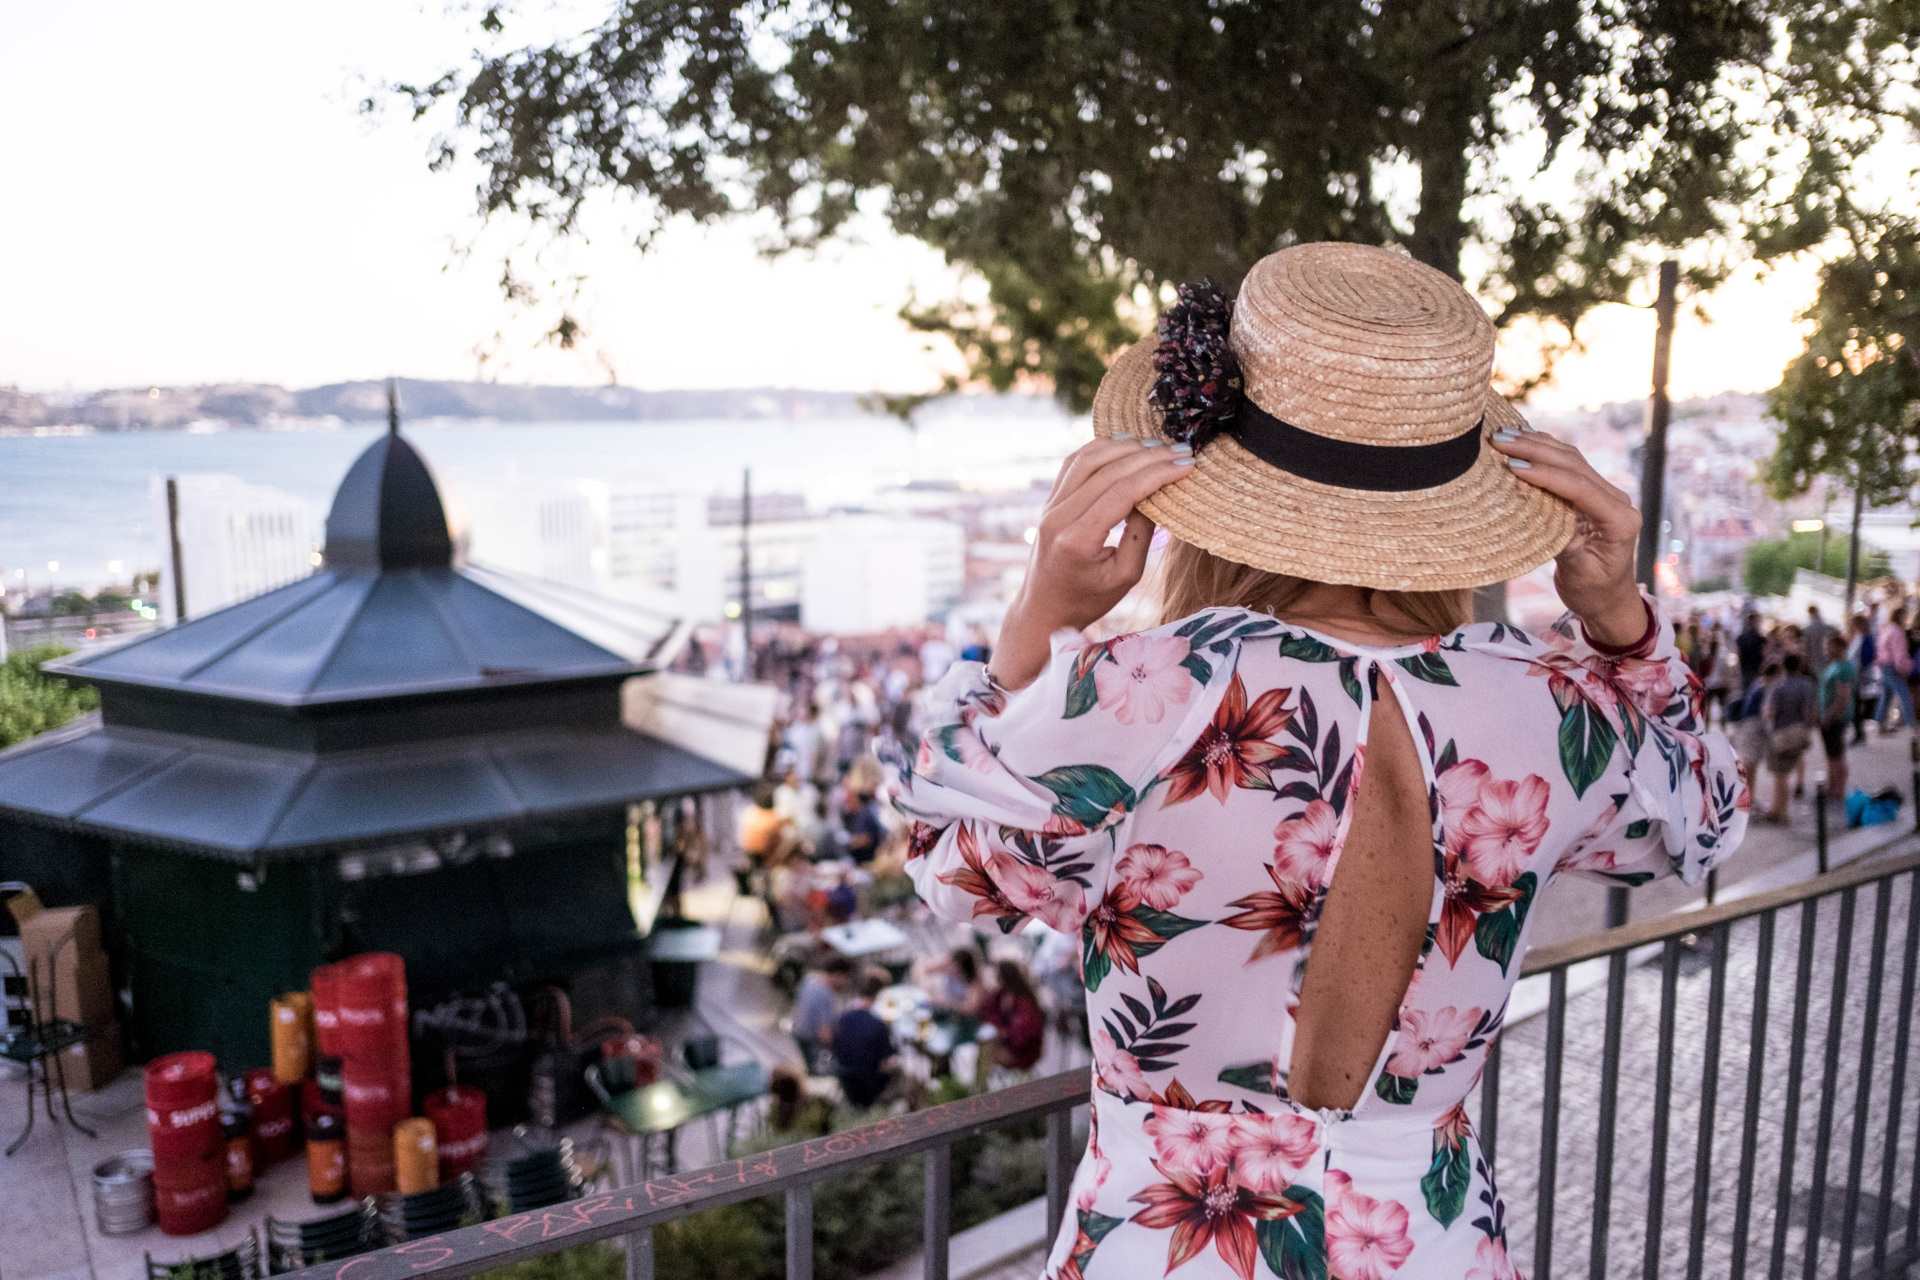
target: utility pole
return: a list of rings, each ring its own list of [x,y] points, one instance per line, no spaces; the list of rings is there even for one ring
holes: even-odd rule
[[[1671,406],[1668,390],[1672,338],[1675,322],[1678,264],[1670,259],[1659,266],[1651,392],[1647,408],[1639,509],[1642,517],[1637,569],[1637,580],[1657,599],[1655,567],[1665,546],[1664,487]],[[1630,892],[1624,887],[1610,887],[1608,892],[1605,922],[1610,929],[1628,923]]]
[[[177,478],[169,476],[165,483],[165,490],[168,528],[169,550],[176,625],[187,620],[186,597],[183,575],[183,559],[179,525],[179,502]]]
[[[755,677],[752,622],[751,614],[753,589],[750,556],[751,510],[751,468],[743,468],[740,528],[740,562],[741,596],[740,604],[743,645],[743,671],[745,680],[751,682]]]
[[[1852,617],[1859,572],[1860,530],[1863,511],[1863,487],[1860,482],[1860,477],[1856,473],[1848,551],[1848,557],[1842,625],[1844,629],[1846,619]]]

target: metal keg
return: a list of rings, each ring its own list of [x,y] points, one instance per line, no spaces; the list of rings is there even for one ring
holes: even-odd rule
[[[93,1169],[93,1184],[98,1228],[102,1235],[111,1236],[131,1234],[145,1229],[154,1222],[155,1204],[152,1155],[149,1150],[127,1151],[98,1163]]]

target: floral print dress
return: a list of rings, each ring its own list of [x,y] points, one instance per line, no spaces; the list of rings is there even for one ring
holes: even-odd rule
[[[940,915],[1009,933],[1034,919],[1079,937],[1095,1057],[1093,1130],[1046,1273],[1050,1280],[1187,1277],[1371,1280],[1511,1277],[1504,1210],[1463,1105],[1500,1030],[1539,893],[1561,872],[1633,886],[1671,873],[1696,884],[1740,842],[1748,798],[1726,739],[1701,727],[1701,691],[1663,622],[1631,650],[1600,652],[1570,614],[1537,638],[1509,626],[1479,623],[1411,647],[1365,648],[1245,610],[1215,608],[1157,629],[1096,643],[1063,631],[1042,677],[1015,695],[989,684],[979,663],[958,664],[931,694],[938,712],[895,801],[914,822],[909,867],[922,898]],[[1357,796],[1372,699],[1393,696],[1411,729],[1429,788],[1435,873],[1426,942],[1386,1041],[1354,1110],[1309,1109],[1287,1097],[1294,1006]]]

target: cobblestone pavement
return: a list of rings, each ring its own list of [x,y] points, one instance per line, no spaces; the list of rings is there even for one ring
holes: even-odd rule
[[[1509,1029],[1503,1041],[1495,1158],[1515,1260],[1533,1280],[1553,1275],[1686,1276],[1697,1183],[1704,1186],[1700,1275],[1840,1274],[1844,1238],[1851,1235],[1854,1274],[1870,1273],[1878,1244],[1897,1250],[1916,1234],[1913,1155],[1920,1112],[1920,1064],[1911,1041],[1919,1030],[1901,1008],[1903,969],[1909,984],[1920,919],[1912,916],[1916,877],[1909,872],[1882,891],[1870,884],[1855,891],[1850,910],[1839,894],[1780,911],[1773,920],[1758,1076],[1749,1076],[1765,923],[1759,918],[1730,925],[1715,1071],[1707,1071],[1713,1030],[1710,1003],[1717,938],[1674,949],[1670,1077],[1661,1072],[1661,1011],[1666,959],[1628,969],[1604,1261],[1595,1243],[1602,1062],[1608,997],[1605,985],[1569,998],[1566,1008],[1550,1268],[1536,1253],[1549,1017],[1536,1017]],[[1664,1195],[1649,1199],[1656,1161],[1665,1146]],[[1859,1206],[1850,1230],[1843,1213],[1850,1188],[1857,1188]],[[1702,1097],[1715,1096],[1702,1148]],[[1899,1117],[1890,1155],[1886,1138],[1890,1111]],[[1661,1218],[1648,1266],[1649,1220]],[[1668,1108],[1663,1140],[1658,1104],[1664,1096]],[[1877,993],[1872,975],[1876,957],[1882,961]],[[1808,1228],[1819,1205],[1818,1241]],[[1475,1112],[1485,1130],[1485,1098]]]

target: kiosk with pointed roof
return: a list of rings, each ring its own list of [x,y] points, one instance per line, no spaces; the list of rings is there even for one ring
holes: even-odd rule
[[[626,615],[626,657],[523,602],[542,598],[540,586],[457,563],[442,502],[425,463],[393,423],[350,467],[328,513],[322,566],[306,579],[113,649],[69,656],[46,668],[100,689],[100,714],[0,753],[0,878],[32,881],[50,905],[91,900],[100,906],[130,1001],[132,1044],[138,1058],[186,1047],[213,1049],[232,1066],[266,1061],[268,998],[304,985],[313,965],[356,949],[396,950],[407,958],[411,990],[424,997],[625,964],[645,946],[627,902],[630,805],[739,787],[747,774],[622,724],[622,689],[675,634],[675,618]],[[634,985],[601,972],[588,981],[603,993]]]

